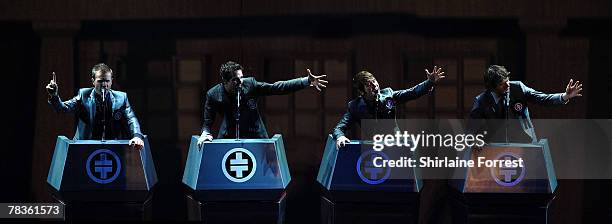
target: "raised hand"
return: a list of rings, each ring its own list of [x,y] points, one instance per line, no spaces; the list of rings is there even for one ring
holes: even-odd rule
[[[443,72],[441,67],[434,66],[434,67],[432,71],[430,73],[428,69],[425,69],[426,75],[427,73],[427,78],[435,83],[442,79],[446,77],[447,76],[443,76],[444,72]]]
[[[308,79],[310,83],[310,86],[314,86],[319,92],[320,90],[321,92],[322,88],[326,88],[326,84],[329,82],[323,79],[323,78],[327,76],[325,75],[316,76],[311,73],[310,69],[307,69],[308,75]]]
[[[566,87],[565,93],[563,96],[563,100],[566,101],[572,98],[582,96],[581,92],[582,90],[582,84],[580,84],[580,81],[573,82],[573,79],[570,79],[570,80]]]
[[[47,84],[46,89],[49,94],[54,96],[57,95],[58,89],[58,85],[57,85],[55,72],[52,72],[52,79],[48,85]]]

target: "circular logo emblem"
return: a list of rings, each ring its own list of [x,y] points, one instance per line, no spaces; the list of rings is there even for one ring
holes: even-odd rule
[[[386,181],[389,177],[391,172],[391,168],[379,167],[374,167],[374,159],[380,157],[383,159],[388,160],[388,156],[382,152],[377,152],[373,150],[362,153],[358,159],[356,164],[356,168],[358,175],[362,181],[368,184],[374,185],[382,183]]]
[[[113,116],[115,120],[120,120],[122,117],[122,112],[118,111],[113,115],[115,116]]]
[[[253,110],[257,108],[257,101],[254,99],[249,99],[247,102],[247,106],[251,109]]]
[[[524,106],[520,103],[515,103],[514,106],[514,110],[518,112],[522,111],[523,107]]]
[[[119,158],[116,153],[108,149],[98,149],[91,153],[88,157],[86,164],[86,171],[91,180],[97,183],[101,184],[105,184],[113,182],[118,176],[121,171],[121,162]]]
[[[395,105],[394,102],[391,98],[387,98],[385,101],[385,105],[387,109],[393,109]]]
[[[491,167],[490,172],[492,177],[496,183],[502,186],[511,187],[516,185],[522,181],[524,177],[525,173],[525,166],[519,167],[514,168],[510,167]],[[496,159],[499,160],[517,160],[520,158],[517,156],[507,152],[499,155]]]
[[[253,154],[248,150],[243,148],[235,148],[228,151],[224,156],[221,163],[221,166],[223,173],[230,181],[239,183],[247,181],[254,175],[257,167],[257,163],[255,158]]]

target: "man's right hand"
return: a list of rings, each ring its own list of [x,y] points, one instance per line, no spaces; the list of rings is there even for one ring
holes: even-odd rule
[[[199,138],[197,144],[199,149],[202,150],[204,142],[207,141],[211,141],[213,140],[213,136],[209,133],[203,132]]]
[[[58,85],[57,85],[55,72],[53,72],[53,76],[51,81],[50,82],[46,87],[46,89],[49,94],[53,96],[57,95],[58,89]]]
[[[343,147],[347,144],[351,142],[350,141],[347,137],[343,136],[340,136],[336,141],[336,149],[339,149]]]

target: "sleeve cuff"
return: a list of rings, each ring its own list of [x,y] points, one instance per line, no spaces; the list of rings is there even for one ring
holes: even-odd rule
[[[566,93],[561,93],[559,94],[560,102],[562,102],[562,104],[568,104],[570,100],[569,98],[566,100],[563,99],[563,97],[565,94]]]
[[[144,141],[144,135],[140,133],[135,133],[134,132],[133,137],[138,137],[142,140]]]
[[[302,83],[304,87],[306,87],[310,86],[310,81],[309,83],[308,77],[302,77],[304,78],[300,78],[302,79]]]

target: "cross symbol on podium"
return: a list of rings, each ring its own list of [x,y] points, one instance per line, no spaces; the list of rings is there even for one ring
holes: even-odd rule
[[[246,172],[248,169],[248,160],[242,158],[242,152],[236,152],[235,155],[236,155],[235,159],[231,159],[230,162],[230,170],[236,172],[236,178],[242,178],[243,176],[243,172]]]
[[[107,160],[106,156],[108,155],[106,153],[102,153],[101,155],[100,153],[100,159],[95,161],[94,162],[94,167],[95,167],[94,171],[98,173],[100,173],[100,178],[103,179],[107,179],[108,177],[108,173],[112,172],[112,160]]]
[[[509,168],[504,169],[503,166],[500,170],[500,174],[504,176],[504,182],[511,182],[512,180],[512,176],[517,174],[517,171],[512,169],[507,169]],[[505,160],[511,160],[511,158],[509,157],[505,157]]]
[[[378,174],[382,173],[383,171],[383,169],[378,167],[375,167],[373,163],[373,160],[368,160],[365,165],[365,172],[369,174],[369,179],[374,179],[372,180],[378,179]]]

